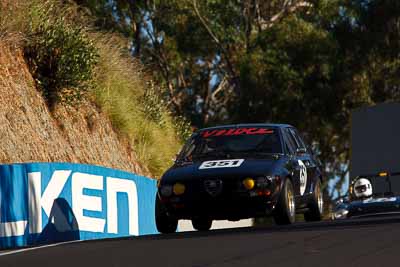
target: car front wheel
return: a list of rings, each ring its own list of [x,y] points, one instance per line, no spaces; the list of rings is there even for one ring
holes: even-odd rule
[[[276,224],[281,225],[290,224],[294,222],[295,220],[295,202],[293,185],[290,179],[288,177],[285,181],[279,196],[277,204],[273,213],[273,216]]]
[[[176,231],[178,223],[178,220],[168,215],[168,214],[165,207],[161,201],[160,200],[158,196],[156,196],[155,213],[155,219],[157,230],[161,233],[165,234],[168,233],[172,233]]]

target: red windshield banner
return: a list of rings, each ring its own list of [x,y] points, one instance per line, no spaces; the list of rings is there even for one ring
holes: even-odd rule
[[[272,134],[274,130],[263,128],[235,128],[233,129],[221,129],[201,132],[201,136],[205,138],[210,137],[221,136],[225,136],[246,135],[257,135]]]

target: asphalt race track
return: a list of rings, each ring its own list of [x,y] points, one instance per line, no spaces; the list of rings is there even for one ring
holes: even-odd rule
[[[22,251],[12,254],[5,251],[0,252],[0,267],[17,266],[29,267],[34,266],[65,266],[72,267],[83,266],[87,267],[148,266],[187,266],[200,267],[223,266],[360,266],[400,266],[400,218],[378,218],[332,222],[302,223],[284,227],[242,228],[218,230],[207,232],[187,232],[168,235],[156,235],[131,238],[101,240],[80,242]]]

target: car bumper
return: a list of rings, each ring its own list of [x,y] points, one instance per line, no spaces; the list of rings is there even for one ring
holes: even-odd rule
[[[269,195],[270,196],[252,194],[249,192],[237,194],[227,196],[214,197],[208,196],[195,197],[187,198],[183,197],[161,198],[161,200],[165,205],[169,214],[179,219],[190,219],[198,217],[206,217],[218,220],[226,219],[231,220],[236,220],[255,217],[266,216],[272,212],[276,204],[277,193]]]

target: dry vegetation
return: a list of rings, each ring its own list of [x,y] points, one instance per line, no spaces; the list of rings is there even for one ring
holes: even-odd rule
[[[153,83],[148,79],[146,79],[146,75],[139,63],[129,59],[129,57],[121,55],[124,40],[116,36],[108,35],[96,35],[95,38],[100,57],[95,79],[96,82],[94,94],[95,101],[110,117],[115,127],[120,134],[127,136],[129,140],[133,141],[132,145],[138,157],[140,162],[146,163],[152,173],[159,175],[172,163],[172,159],[178,151],[180,147],[180,141],[177,136],[177,131],[172,116],[164,107],[159,111],[160,121],[155,121],[146,111],[146,105],[150,105],[143,100],[144,90],[154,90]]]
[[[38,0],[22,1],[0,0],[0,94],[3,100],[1,128],[2,140],[6,139],[9,147],[1,146],[0,160],[4,162],[27,161],[67,161],[99,164],[159,177],[164,170],[171,164],[171,160],[178,150],[181,144],[174,119],[160,102],[156,120],[147,111],[147,106],[155,103],[146,103],[144,96],[146,91],[155,91],[153,84],[146,76],[141,65],[130,59],[125,46],[126,40],[114,34],[105,34],[93,31],[88,25],[90,20],[80,14],[74,5],[61,6],[58,1],[42,1]],[[90,89],[83,100],[70,105],[58,103],[54,111],[50,112],[35,84],[23,59],[23,50],[31,41],[39,24],[50,23],[61,19],[71,27],[79,27],[84,35],[93,42],[99,56],[90,85]],[[40,134],[36,136],[34,128],[38,128]],[[27,135],[31,135],[36,138],[29,139]],[[13,70],[17,75],[9,74]],[[12,153],[13,149],[19,153]],[[22,68],[24,72],[17,71]],[[64,149],[54,148],[58,146]]]

